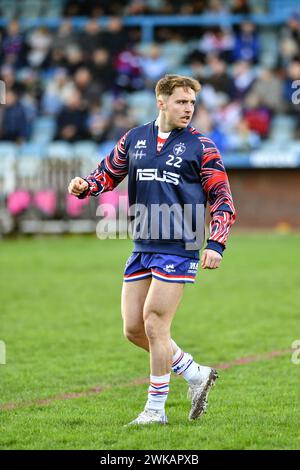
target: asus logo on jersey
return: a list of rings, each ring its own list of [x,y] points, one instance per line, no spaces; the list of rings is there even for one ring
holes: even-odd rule
[[[146,145],[146,140],[138,140],[135,146],[136,149],[140,149],[148,147]]]
[[[156,169],[138,169],[137,172],[137,180],[148,180],[148,181],[152,180],[164,182],[173,184],[177,186],[179,183],[180,175],[175,173],[164,170],[163,169],[162,176],[158,176],[158,170]]]

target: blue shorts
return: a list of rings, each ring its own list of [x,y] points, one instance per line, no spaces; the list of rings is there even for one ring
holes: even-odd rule
[[[161,281],[177,283],[194,283],[197,272],[199,260],[179,256],[170,254],[164,254],[144,253],[139,252],[131,254],[126,264],[124,274],[124,282],[130,282],[152,277]]]

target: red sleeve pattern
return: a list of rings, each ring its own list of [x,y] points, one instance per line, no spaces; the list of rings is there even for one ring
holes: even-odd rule
[[[203,152],[200,175],[202,186],[207,195],[210,207],[210,211],[212,218],[210,225],[210,234],[207,248],[215,249],[213,241],[219,243],[225,248],[227,238],[228,238],[230,228],[234,222],[236,217],[232,196],[228,179],[222,160],[220,153],[211,139],[201,136],[199,138],[203,147]]]
[[[104,192],[113,190],[126,176],[128,172],[128,166],[126,150],[125,146],[126,142],[126,138],[129,132],[129,130],[119,141],[110,154],[105,157],[98,165],[97,169],[93,171],[90,175],[85,178],[89,185],[89,189],[80,195],[79,198],[84,198],[90,196],[96,196]]]

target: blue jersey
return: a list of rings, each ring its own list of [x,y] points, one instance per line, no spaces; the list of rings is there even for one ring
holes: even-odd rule
[[[109,155],[99,163],[98,168],[86,178],[90,188],[79,197],[94,196],[113,189],[128,175],[129,210],[134,222],[133,226],[134,252],[165,253],[199,259],[199,250],[203,244],[205,224],[205,209],[208,201],[212,218],[207,248],[223,253],[230,228],[235,219],[235,211],[227,176],[220,154],[213,142],[191,126],[181,129],[173,129],[159,153],[157,151],[157,141],[158,127],[154,121],[130,130],[123,136]]]

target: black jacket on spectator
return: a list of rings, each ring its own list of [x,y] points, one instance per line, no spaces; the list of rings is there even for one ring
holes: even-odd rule
[[[28,129],[27,124],[27,120],[24,108],[21,103],[18,102],[13,105],[5,107],[3,112],[2,125],[2,129],[0,133],[1,140],[6,140],[13,141],[26,138]]]
[[[60,112],[57,118],[57,132],[55,138],[58,139],[62,139],[71,141],[72,142],[78,140],[85,139],[89,137],[87,129],[87,113],[85,110],[77,109],[72,109],[65,105]],[[75,130],[74,136],[73,136],[68,139],[63,134],[63,129],[69,126],[74,126]]]

